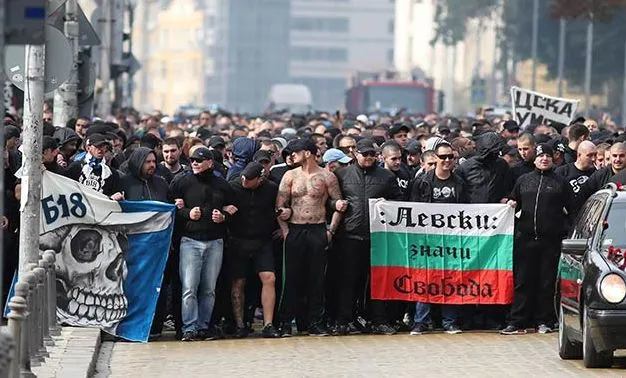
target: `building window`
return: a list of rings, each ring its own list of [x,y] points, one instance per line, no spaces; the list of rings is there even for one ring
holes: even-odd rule
[[[299,31],[308,31],[331,32],[349,32],[349,19],[340,17],[324,18],[298,17],[294,17],[291,21],[291,29]]]
[[[346,48],[328,48],[314,47],[294,46],[291,50],[291,59],[298,61],[317,61],[340,62],[344,62],[348,60],[348,53]]]

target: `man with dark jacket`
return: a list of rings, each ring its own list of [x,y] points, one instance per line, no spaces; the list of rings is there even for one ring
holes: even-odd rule
[[[139,201],[148,200],[164,202],[169,202],[169,189],[167,181],[163,178],[156,175],[156,153],[147,147],[138,147],[130,156],[128,160],[128,169],[129,173],[121,177],[120,182],[120,189],[123,193],[125,199]]]
[[[161,177],[156,175],[156,153],[147,147],[138,147],[130,156],[128,160],[128,166],[129,174],[122,176],[120,180],[120,189],[124,195],[124,199],[134,201],[152,201],[169,202],[169,187],[167,182]],[[161,334],[166,311],[167,289],[172,278],[171,269],[173,262],[168,258],[159,296],[152,325],[150,332],[150,341],[157,339]]]
[[[499,157],[500,151],[504,143],[504,138],[493,132],[487,132],[479,136],[476,141],[476,155],[467,160],[458,167],[454,172],[464,181],[469,203],[497,203],[509,193],[513,185],[510,174],[508,164],[504,160]]]
[[[595,164],[597,153],[596,147],[591,141],[583,141],[578,145],[577,152],[578,157],[575,162],[567,164],[557,168],[555,171],[557,175],[562,176],[571,187],[575,195],[579,192],[582,186],[596,170]]]
[[[177,209],[177,216],[182,236],[180,248],[180,273],[182,284],[182,295],[183,341],[204,340],[215,338],[208,329],[215,302],[215,286],[222,264],[224,240],[226,232],[224,223],[228,218],[228,213],[221,210],[226,206],[232,205],[232,189],[224,179],[215,176],[212,172],[213,154],[208,148],[200,147],[195,150],[190,157],[192,173],[180,177],[172,182],[172,198],[183,200],[184,206]]]
[[[463,184],[462,180],[451,171],[454,165],[454,155],[453,150],[450,144],[446,142],[442,142],[437,145],[434,151],[437,157],[437,165],[434,169],[424,174],[414,185],[409,198],[411,202],[441,203],[465,203]],[[415,308],[414,325],[410,333],[412,335],[420,335],[430,329],[430,304],[427,303],[417,302]],[[457,322],[459,306],[449,305],[442,305],[441,307],[443,328],[447,334],[456,334],[461,332]]]
[[[358,299],[358,294],[363,293],[370,270],[370,258],[369,199],[382,198],[389,200],[402,200],[402,193],[397,184],[394,174],[376,164],[378,154],[373,140],[365,138],[359,141],[356,147],[356,163],[347,167],[339,169],[335,172],[342,192],[349,205],[343,217],[337,232],[338,252],[338,267],[342,273],[339,279],[339,287],[337,295],[337,306],[338,334],[346,334],[350,328],[349,324],[355,317],[353,310]],[[396,330],[389,325],[384,301],[376,300],[371,300],[368,313],[373,324],[372,332],[376,334],[394,334]]]
[[[528,326],[538,326],[538,333],[550,333],[555,320],[553,301],[558,260],[560,255],[560,245],[562,238],[567,232],[573,199],[573,194],[570,186],[562,177],[555,174],[553,167],[553,159],[554,151],[549,144],[540,144],[536,147],[535,158],[536,170],[520,177],[517,181],[509,198],[508,204],[515,207],[521,214],[516,225],[516,236],[513,255],[514,283],[514,298],[508,326],[500,332],[506,335],[525,334]]]
[[[59,153],[57,157],[57,162],[61,167],[65,168],[69,165],[77,151],[82,142],[81,138],[71,129],[66,127],[57,127],[54,133],[53,137],[58,140],[59,144]]]
[[[534,162],[535,158],[534,154],[535,152],[536,142],[532,134],[525,132],[520,135],[517,141],[518,152],[522,160],[513,166],[511,169],[512,182],[514,183],[518,178],[524,174],[534,171],[535,167]]]
[[[237,328],[235,337],[241,338],[247,336],[248,329],[244,324],[244,289],[249,270],[252,266],[262,282],[261,302],[263,311],[264,327],[262,333],[264,338],[280,338],[280,334],[273,324],[274,309],[276,300],[275,281],[275,272],[273,250],[273,234],[278,228],[274,209],[279,186],[265,179],[266,173],[262,165],[256,162],[251,162],[245,167],[240,176],[230,182],[233,192],[233,202],[238,211],[232,218],[229,225],[230,237],[230,261],[232,285],[231,295],[234,315]]]
[[[617,175],[626,168],[626,144],[620,142],[613,144],[610,149],[610,165],[598,170],[589,177],[589,178],[582,186],[576,197],[576,210],[580,209],[586,200],[597,191],[603,188],[607,183],[611,182],[613,177]]]

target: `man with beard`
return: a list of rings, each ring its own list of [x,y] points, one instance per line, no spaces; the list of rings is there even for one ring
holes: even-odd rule
[[[181,149],[177,139],[175,138],[166,138],[163,143],[162,152],[163,150],[163,162],[160,163],[168,169],[171,173],[173,177],[180,173],[184,171],[187,167],[180,162],[181,153]]]
[[[144,147],[139,147],[129,156],[128,163],[129,174],[122,176],[120,180],[120,187],[124,195],[124,199],[134,201],[152,201],[169,202],[169,186],[165,179],[156,175],[156,153],[148,148]],[[166,310],[166,302],[170,278],[168,273],[169,269],[166,269],[165,274],[161,288],[150,333],[150,341],[154,340],[160,337]],[[171,265],[169,257],[166,265]]]
[[[295,316],[299,292],[307,297],[309,312],[309,336],[328,336],[329,331],[324,323],[324,291],[326,260],[326,249],[337,229],[341,217],[340,212],[345,211],[347,204],[342,198],[336,176],[320,167],[317,162],[318,147],[309,139],[299,139],[291,147],[293,160],[299,167],[285,173],[280,184],[276,202],[278,221],[285,241],[283,301],[279,304],[279,315],[281,322],[281,336],[291,336],[291,323]],[[335,202],[335,210],[330,226],[326,228],[326,202],[329,198]]]
[[[564,178],[572,188],[574,194],[576,194],[580,191],[581,187],[596,170],[595,166],[595,162],[597,154],[596,147],[591,141],[582,141],[577,147],[576,151],[577,155],[577,158],[575,162],[562,166],[556,169],[556,174]]]
[[[402,193],[397,184],[395,176],[390,172],[377,165],[377,153],[374,141],[366,138],[359,141],[356,145],[356,164],[335,171],[341,190],[349,204],[337,231],[337,258],[338,268],[341,274],[338,281],[337,306],[337,333],[341,335],[352,333],[350,330],[354,328],[352,322],[355,318],[354,308],[360,298],[359,294],[370,291],[364,291],[367,284],[370,270],[370,260],[369,199],[376,198],[383,198],[389,200],[402,200]],[[371,333],[392,335],[397,331],[389,325],[385,301],[373,300],[369,296],[365,299],[369,305],[368,313],[372,324]]]
[[[215,291],[217,279],[221,269],[223,254],[224,239],[226,232],[224,223],[229,217],[229,212],[222,212],[223,208],[232,204],[232,190],[226,181],[212,173],[213,153],[207,147],[198,147],[190,156],[192,173],[173,181],[171,190],[173,199],[181,199],[185,206],[177,208],[177,218],[180,223],[182,237],[180,247],[180,276],[182,284],[182,303],[183,341],[188,341],[214,339],[216,336],[208,329],[215,304]]]

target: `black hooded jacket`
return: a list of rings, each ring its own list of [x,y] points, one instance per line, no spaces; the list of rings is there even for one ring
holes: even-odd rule
[[[509,168],[507,163],[499,157],[500,151],[505,140],[496,133],[490,132],[480,135],[476,141],[476,155],[462,163],[454,172],[466,183],[464,187],[467,200],[471,203],[497,203],[509,193],[513,185]]]
[[[153,151],[145,147],[139,147],[130,156],[128,162],[128,167],[129,173],[121,177],[120,184],[120,190],[124,192],[124,198],[127,200],[138,200],[136,201],[148,200],[164,202],[169,202],[169,187],[167,182],[162,177],[155,175],[145,179],[141,175],[141,170],[145,161],[150,154],[156,155]]]
[[[237,177],[229,182],[233,190],[233,201],[238,210],[236,214],[232,217],[229,226],[230,235],[235,238],[250,240],[271,240],[273,231],[278,230],[278,225],[275,214],[275,206],[278,190],[278,186],[273,182],[268,180],[264,182],[257,188],[253,190],[244,188],[241,182],[241,178]]]

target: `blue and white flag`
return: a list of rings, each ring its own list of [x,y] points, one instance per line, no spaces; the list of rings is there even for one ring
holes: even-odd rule
[[[132,341],[147,341],[156,306],[172,236],[175,210],[174,205],[150,201],[115,201],[70,179],[46,171],[43,175],[41,203],[40,251],[52,250],[56,253],[57,293],[57,318],[61,324],[85,327],[97,327],[113,335]]]

